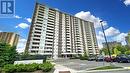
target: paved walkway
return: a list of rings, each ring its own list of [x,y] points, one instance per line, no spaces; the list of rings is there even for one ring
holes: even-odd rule
[[[53,63],[55,64],[55,69],[54,73],[59,73],[59,71],[70,71],[72,73],[77,73],[77,71],[66,67],[58,64]]]

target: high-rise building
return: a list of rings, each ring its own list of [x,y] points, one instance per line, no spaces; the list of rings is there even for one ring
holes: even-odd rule
[[[125,38],[126,42],[128,47],[130,47],[130,31],[127,36]]]
[[[32,24],[31,25],[29,34],[26,46],[25,52],[29,52],[28,53],[33,55],[37,54],[46,55],[50,57],[56,58],[61,57],[69,57],[73,55],[84,54],[85,52],[89,55],[94,55],[99,54],[99,50],[98,47],[97,42],[94,25],[92,22],[86,21],[76,17],[60,11],[56,9],[54,9],[42,4],[36,3],[35,9],[32,20]]]
[[[19,35],[12,32],[0,32],[0,42],[7,43],[11,45],[12,46],[17,46],[19,38]]]

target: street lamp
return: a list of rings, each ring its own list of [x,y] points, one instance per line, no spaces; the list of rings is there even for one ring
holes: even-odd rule
[[[107,45],[108,53],[109,53],[109,56],[111,61],[113,59],[111,58],[111,53],[110,53],[109,45],[108,45],[107,38],[106,38],[106,35],[105,36],[104,28],[102,23],[103,23],[103,21],[100,21],[101,27],[102,27],[102,31],[103,31],[104,37],[106,44]],[[112,61],[111,62],[112,62]]]

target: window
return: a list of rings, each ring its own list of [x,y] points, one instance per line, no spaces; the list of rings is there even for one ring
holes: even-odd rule
[[[37,28],[34,29],[36,30],[40,30],[41,32],[41,29]]]
[[[36,32],[33,33],[36,33],[41,34],[41,32],[34,31]]]
[[[40,35],[34,35],[34,37],[40,37]]]
[[[40,39],[34,39],[32,40],[39,41],[40,41]]]
[[[52,46],[52,44],[44,44],[47,46]]]
[[[43,26],[37,25],[35,26],[37,27],[41,27]]]
[[[40,44],[38,42],[34,42],[31,44],[38,45]]]
[[[37,22],[35,23],[42,24],[41,22]]]
[[[35,49],[40,47],[36,46],[32,46],[33,50],[35,47]]]

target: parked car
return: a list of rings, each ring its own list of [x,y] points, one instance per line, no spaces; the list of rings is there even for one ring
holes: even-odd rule
[[[112,56],[112,60],[113,62],[117,62],[117,58],[114,56]]]
[[[130,61],[130,57],[126,55],[120,55],[116,57],[116,61],[119,63],[129,63]]]
[[[89,56],[88,59],[88,61],[92,61],[96,60],[96,56]]]
[[[104,61],[104,56],[101,55],[96,57],[96,61]]]
[[[108,57],[106,57],[105,56],[104,61],[108,62],[112,62],[112,58]]]
[[[110,57],[106,57],[105,56],[104,61],[109,62],[116,62],[116,57],[112,56],[110,59]]]

